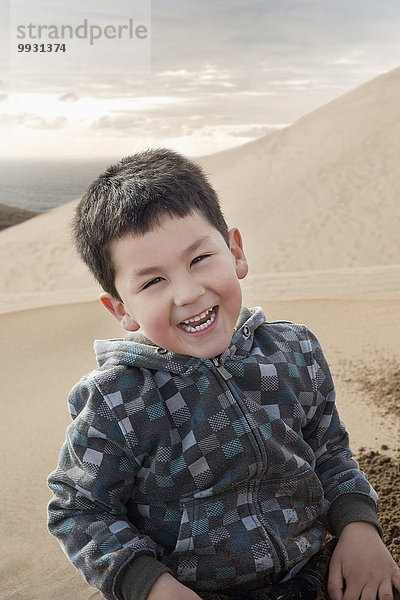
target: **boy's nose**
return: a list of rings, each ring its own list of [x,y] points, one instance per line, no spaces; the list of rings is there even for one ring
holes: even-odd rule
[[[182,306],[190,304],[194,304],[198,299],[201,296],[205,293],[205,289],[203,285],[192,276],[188,275],[189,276],[181,277],[179,281],[175,283],[174,288],[174,304],[177,306]]]

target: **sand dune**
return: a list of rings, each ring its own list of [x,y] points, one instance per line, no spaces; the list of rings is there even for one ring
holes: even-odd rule
[[[69,224],[75,202],[63,205],[47,213],[42,214],[30,220],[0,232],[0,261],[1,265],[0,288],[1,293],[12,292],[21,293],[73,288],[94,284],[75,254],[70,241]]]
[[[243,283],[245,304],[263,306],[269,320],[286,319],[305,323],[316,333],[325,350],[336,383],[338,409],[347,424],[353,449],[379,450],[384,444],[386,453],[396,458],[400,445],[399,419],[394,416],[395,390],[386,385],[387,397],[380,392],[382,378],[389,382],[400,362],[400,255],[399,251],[400,211],[400,172],[397,166],[400,142],[400,68],[319,109],[290,127],[233,150],[201,159],[220,193],[228,220],[242,229],[251,272]],[[123,331],[95,299],[99,289],[77,259],[70,243],[69,224],[75,202],[0,232],[0,327],[2,332],[0,393],[2,398],[1,438],[3,445],[1,526],[5,542],[0,549],[0,600],[100,600],[100,594],[86,585],[45,529],[45,509],[50,493],[45,484],[46,475],[54,468],[69,420],[65,395],[78,378],[95,366],[92,345],[94,338],[123,336]]]
[[[224,202],[225,211],[230,223],[241,226],[254,272],[302,270],[400,263],[400,202],[400,171],[397,164],[400,151],[400,72],[398,68],[347,94],[303,118],[293,125],[235,149],[207,157],[202,160]]]

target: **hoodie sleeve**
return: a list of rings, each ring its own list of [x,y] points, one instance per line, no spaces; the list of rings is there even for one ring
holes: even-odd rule
[[[69,397],[70,410],[73,421],[67,430],[65,443],[62,448],[57,469],[49,475],[48,483],[54,495],[48,506],[48,525],[50,533],[57,537],[64,551],[74,566],[80,571],[87,582],[98,588],[107,599],[121,600],[119,575],[124,576],[129,566],[135,567],[135,557],[147,555],[147,564],[154,560],[154,568],[148,570],[151,581],[145,582],[148,590],[160,574],[169,571],[158,559],[158,546],[150,537],[141,534],[127,518],[126,502],[133,491],[138,465],[134,456],[130,452],[126,438],[129,433],[124,428],[124,423],[117,420],[106,398],[101,395],[91,379],[82,379],[71,391]],[[129,599],[141,600],[141,596],[134,594]]]
[[[344,424],[339,417],[335,402],[335,390],[331,374],[320,344],[312,332],[306,328],[307,341],[303,342],[305,350],[311,353],[312,359],[309,371],[313,384],[314,400],[306,412],[307,421],[303,429],[304,438],[313,450],[315,455],[316,463],[315,469],[324,489],[325,497],[325,513],[323,517],[324,523],[333,534],[339,535],[344,526],[353,521],[366,521],[374,524],[381,532],[375,509],[377,498],[377,494],[368,481],[364,473],[360,471],[358,463],[352,458],[353,454],[349,446],[349,437]]]

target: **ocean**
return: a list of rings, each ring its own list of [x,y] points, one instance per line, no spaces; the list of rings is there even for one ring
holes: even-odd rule
[[[114,158],[108,159],[84,160],[26,160],[0,159],[0,203],[41,212],[46,212],[64,203],[78,198],[84,193],[88,186],[103,170],[117,160]]]

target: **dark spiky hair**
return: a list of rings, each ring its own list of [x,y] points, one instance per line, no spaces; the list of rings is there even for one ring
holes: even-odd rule
[[[143,235],[161,223],[161,217],[170,216],[184,217],[196,211],[202,214],[211,225],[220,232],[229,247],[228,228],[222,213],[218,198],[200,166],[176,152],[164,148],[150,149],[127,157],[112,165],[91,184],[77,206],[72,225],[75,244],[81,257],[104,290],[120,301],[121,299],[115,285],[115,272],[110,253],[110,243],[129,232],[135,235]]]

